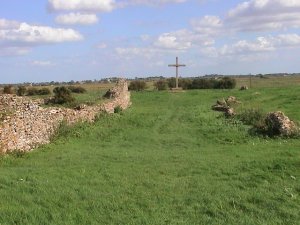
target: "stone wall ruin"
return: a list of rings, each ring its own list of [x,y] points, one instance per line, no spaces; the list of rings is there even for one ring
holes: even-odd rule
[[[114,93],[114,97],[104,102],[103,104],[91,106],[81,106],[76,109],[72,109],[55,107],[44,108],[40,106],[45,103],[42,99],[36,100],[32,100],[27,97],[21,97],[13,95],[0,95],[0,154],[17,150],[20,151],[29,151],[43,144],[49,143],[50,139],[63,121],[70,125],[82,121],[86,121],[93,122],[96,116],[102,111],[109,113],[114,113],[114,108],[119,107],[126,110],[130,105],[130,94],[127,83],[123,78],[117,82],[115,87],[110,91]]]

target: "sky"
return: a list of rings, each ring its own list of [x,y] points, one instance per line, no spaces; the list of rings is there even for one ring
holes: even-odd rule
[[[132,0],[0,0],[0,83],[17,83],[28,82],[97,80],[113,76],[127,78],[157,76],[163,76],[170,77],[175,75],[175,69],[167,66],[175,63],[175,56],[179,56],[179,62],[187,65],[180,69],[180,76],[185,77],[209,74],[238,74],[279,73],[284,72],[293,73],[300,72],[300,0]]]

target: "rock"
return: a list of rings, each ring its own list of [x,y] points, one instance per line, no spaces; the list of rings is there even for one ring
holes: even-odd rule
[[[225,112],[228,111],[228,110],[230,107],[226,105],[223,105],[217,104],[212,106],[212,110],[217,111]]]
[[[240,87],[240,90],[248,90],[249,89],[248,86],[244,85]]]
[[[227,117],[231,117],[235,115],[235,112],[233,108],[228,108],[227,112],[226,110],[225,113],[226,118]]]
[[[88,105],[82,104],[79,105],[73,108],[76,110],[82,110],[88,107],[86,106]]]
[[[231,117],[235,115],[234,109],[230,106],[237,103],[241,103],[238,101],[237,101],[236,97],[232,96],[229,96],[226,100],[222,99],[223,100],[217,100],[217,102],[216,104],[212,106],[212,110],[223,112],[224,112],[225,116],[227,117]]]
[[[235,103],[239,103],[236,98],[237,97],[231,96],[230,96],[226,99],[226,103],[229,104]]]
[[[227,103],[224,98],[221,100],[217,100],[217,105],[227,106]]]
[[[286,136],[290,136],[296,133],[298,129],[293,121],[292,121],[286,116],[285,116],[283,112],[279,111],[275,112],[272,112],[268,113],[265,119],[265,122],[267,126],[268,132],[269,133],[273,135]]]

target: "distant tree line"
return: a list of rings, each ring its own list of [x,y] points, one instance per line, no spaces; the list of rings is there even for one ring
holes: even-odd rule
[[[235,88],[236,84],[236,80],[234,78],[228,77],[223,77],[221,78],[197,78],[191,79],[187,78],[179,79],[178,82],[178,86],[185,90],[190,89],[231,89]],[[176,80],[175,78],[171,78],[167,80],[169,89],[170,88],[174,88],[176,85]]]
[[[41,95],[48,96],[52,94],[53,91],[53,97],[51,97],[51,101],[48,102],[50,103],[59,104],[70,103],[75,101],[75,99],[72,95],[72,93],[74,93],[81,94],[86,92],[86,89],[80,86],[59,86],[54,88],[52,92],[49,88],[44,87],[40,88],[34,87],[19,86],[15,88],[11,85],[5,85],[3,89],[3,93],[6,94],[16,94],[19,96],[30,96]]]
[[[232,89],[236,87],[236,81],[234,78],[228,77],[223,77],[219,78],[183,78],[179,79],[178,84],[178,86],[185,90],[190,89]],[[167,79],[161,79],[157,81],[154,82],[154,87],[158,90],[166,90],[169,88],[175,88],[176,84],[176,79],[174,78],[171,78]],[[142,80],[138,80],[130,81],[129,90],[137,91],[141,91],[146,89],[146,82]]]

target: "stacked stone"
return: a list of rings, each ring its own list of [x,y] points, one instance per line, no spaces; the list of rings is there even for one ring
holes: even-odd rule
[[[275,112],[272,112],[268,113],[265,119],[265,121],[268,127],[269,131],[276,135],[286,136],[290,136],[296,134],[298,131],[298,129],[294,122],[290,120],[287,116],[285,116],[283,112],[279,111]]]
[[[58,128],[62,121],[66,121],[67,124],[73,124],[82,121],[87,121],[92,122],[100,111],[105,111],[108,113],[114,113],[114,109],[119,106],[123,109],[125,109],[130,106],[130,92],[128,92],[127,82],[124,80],[120,80],[113,89],[115,98],[101,105],[91,106],[82,106],[76,109],[58,108],[59,107],[43,108],[39,106],[44,103],[42,100],[33,101],[26,97],[20,97],[13,95],[0,95],[0,119],[0,152],[15,151],[13,150],[28,151],[42,144],[49,143],[51,137]]]
[[[234,109],[231,106],[234,104],[241,103],[236,100],[236,97],[232,96],[230,96],[225,100],[226,99],[221,100],[217,100],[216,104],[212,106],[212,110],[223,112],[224,112],[225,116],[227,117],[231,117],[235,115]]]

